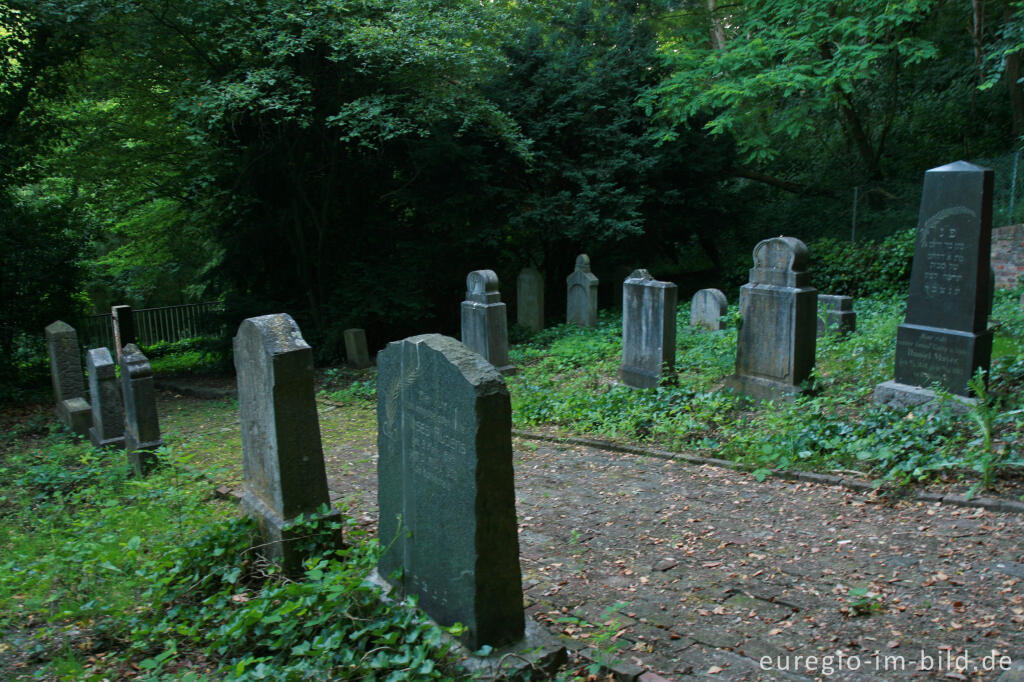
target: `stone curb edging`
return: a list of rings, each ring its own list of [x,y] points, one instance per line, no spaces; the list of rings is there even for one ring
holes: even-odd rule
[[[651,448],[645,448],[596,439],[574,436],[554,436],[514,428],[511,433],[517,437],[546,442],[577,445],[636,455],[700,465],[707,465],[744,472],[752,471],[753,467],[732,461],[706,457]],[[990,497],[972,497],[968,499],[966,495],[929,492],[919,492],[912,495],[907,495],[906,499],[922,502],[929,502],[969,508],[982,508],[989,511],[1024,514],[1024,502]],[[862,479],[809,472],[772,469],[770,475],[777,478],[843,487],[855,491],[864,493],[879,490],[894,491],[891,487],[877,487],[870,482]]]

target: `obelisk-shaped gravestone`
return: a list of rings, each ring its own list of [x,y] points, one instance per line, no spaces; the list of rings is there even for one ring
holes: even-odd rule
[[[583,327],[595,327],[597,323],[598,297],[598,288],[599,280],[591,271],[591,264],[588,254],[579,254],[576,259],[574,271],[567,278],[567,323]]]
[[[539,331],[544,328],[544,279],[540,272],[531,266],[521,270],[517,280],[517,320],[519,324],[534,331]]]
[[[486,644],[495,647],[518,640],[525,631],[516,519],[509,394],[502,376],[482,357],[451,338],[431,333],[391,343],[378,355],[378,484],[380,545],[387,548],[379,563],[379,572],[386,580],[396,580],[401,593],[418,595],[420,607],[443,626],[461,622],[467,628],[462,640],[473,650]]]
[[[499,282],[496,273],[491,270],[477,270],[469,273],[467,277],[467,288],[466,297],[461,306],[461,341],[469,348],[478,353],[502,374],[509,375],[516,373],[517,368],[509,363],[508,355],[507,306],[500,300]]]
[[[124,447],[124,413],[121,392],[116,375],[114,362],[108,348],[102,347],[88,350],[86,357],[92,414],[92,426],[89,430],[90,439],[94,445],[102,447]]]
[[[282,565],[286,573],[297,574],[303,557],[288,526],[299,514],[311,514],[330,502],[314,390],[313,354],[293,319],[285,313],[245,319],[241,324],[233,343],[238,388],[243,457],[243,490],[241,504],[246,513],[257,521],[262,538],[261,553]]]
[[[675,361],[677,287],[674,283],[655,280],[646,269],[638,269],[625,279],[623,287],[623,317],[622,362],[618,376],[626,385],[637,388],[652,388],[658,386],[664,370],[673,370]]]
[[[52,383],[56,405],[55,411],[61,422],[74,433],[87,437],[91,421],[91,409],[84,397],[85,393],[80,352],[76,330],[65,322],[58,320],[46,327],[45,332],[50,363]]]
[[[990,259],[992,216],[993,171],[961,161],[926,171],[925,176],[905,322],[898,328],[895,361],[895,380],[876,386],[875,400],[886,404],[908,406],[930,400],[935,395],[927,388],[934,385],[963,397],[969,394],[968,381],[977,369],[989,370],[993,333],[987,328],[990,296]]]
[[[142,477],[148,474],[157,463],[156,450],[164,444],[161,437],[152,370],[148,360],[136,344],[128,344],[121,349],[120,364],[120,376],[125,412],[125,426],[124,433],[126,454],[135,475]]]

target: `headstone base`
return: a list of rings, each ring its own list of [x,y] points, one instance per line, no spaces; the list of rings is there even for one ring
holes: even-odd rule
[[[56,410],[59,420],[74,433],[84,437],[88,436],[92,421],[92,409],[88,402],[82,397],[63,400],[59,403]]]
[[[95,427],[90,427],[88,433],[90,440],[94,446],[104,448],[109,447],[124,448],[125,442],[124,436],[107,439],[101,439],[96,430]]]
[[[724,386],[754,399],[790,402],[799,396],[810,392],[812,388],[780,382],[764,378],[745,375],[730,375],[724,379]]]
[[[935,383],[953,394],[968,396],[968,382],[978,368],[988,371],[994,332],[990,328],[977,333],[905,323],[898,326],[894,378],[897,382],[912,385],[928,385]]]
[[[901,383],[894,381],[886,381],[876,386],[873,397],[874,402],[886,405],[895,409],[906,410],[935,401],[937,396],[935,391],[926,388]],[[955,402],[952,403],[955,411],[965,413],[977,403],[977,399],[951,394]]]
[[[618,374],[619,380],[625,385],[632,388],[645,389],[658,387],[662,376],[649,373],[637,368],[629,367],[620,367]]]
[[[142,478],[147,476],[158,464],[156,450],[164,445],[163,439],[142,443],[135,441],[130,432],[125,432],[124,442],[128,460],[135,476]]]
[[[306,558],[294,541],[300,538],[289,520],[283,518],[260,498],[248,490],[244,490],[240,500],[240,505],[243,512],[256,520],[259,531],[260,545],[259,554],[281,566],[285,576],[297,576],[302,574],[302,563]],[[325,518],[328,520],[341,519],[340,510],[331,509]],[[340,533],[336,543],[339,548],[344,545]]]

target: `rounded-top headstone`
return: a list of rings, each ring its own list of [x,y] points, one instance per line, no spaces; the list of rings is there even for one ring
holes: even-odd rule
[[[645,269],[635,269],[630,275],[627,279],[632,279],[651,280],[653,279],[652,275]]]
[[[781,236],[764,240],[758,243],[753,252],[754,267],[750,271],[750,284],[765,284],[788,287],[799,287],[804,285],[807,279],[808,250],[805,244],[797,238]]]
[[[575,266],[575,270],[582,272],[591,272],[591,265],[589,257],[587,254],[580,254],[576,257]]]
[[[712,330],[718,330],[722,328],[720,318],[727,313],[728,302],[724,293],[717,289],[710,288],[697,291],[691,301],[690,326],[698,326]]]
[[[500,301],[499,282],[497,275],[493,270],[478,270],[470,272],[467,277],[467,289],[466,300],[481,303],[494,303]]]

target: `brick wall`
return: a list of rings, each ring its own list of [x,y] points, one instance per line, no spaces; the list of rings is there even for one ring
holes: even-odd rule
[[[1024,278],[1024,225],[1013,225],[992,229],[991,265],[995,273],[996,288],[1013,288],[1017,286],[1018,275]]]

